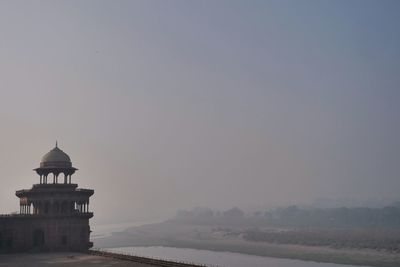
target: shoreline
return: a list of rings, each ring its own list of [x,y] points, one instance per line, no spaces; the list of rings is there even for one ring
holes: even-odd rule
[[[117,247],[158,247],[156,246],[166,247],[195,249],[219,252],[226,252],[237,253],[256,256],[277,258],[298,260],[327,263],[345,264],[350,265],[378,267],[396,267],[400,266],[400,255],[384,253],[375,251],[363,250],[336,249],[321,247],[310,247],[302,246],[265,243],[261,245],[249,244],[240,244],[236,243],[228,244],[225,242],[216,242],[189,240],[160,240],[160,242],[147,242],[146,244],[122,245]],[[103,247],[100,249],[114,248],[117,246]]]
[[[283,244],[248,241],[238,238],[211,238],[206,228],[198,227],[188,227],[181,225],[177,227],[173,225],[165,223],[161,223],[131,228],[121,232],[116,232],[112,233],[111,237],[95,239],[95,247],[101,249],[106,248],[129,247],[146,247],[157,246],[194,249],[222,252],[229,252],[268,257],[328,263],[344,264],[361,266],[382,267],[396,267],[400,266],[400,253],[396,253],[373,249],[330,248],[332,247]]]
[[[239,253],[249,255],[287,259],[317,262],[343,264],[363,266],[384,267],[396,267],[400,266],[400,259],[388,259],[386,255],[371,255],[369,251],[336,250],[323,247],[311,247],[265,243],[260,246],[254,246],[254,244],[237,244],[215,243],[192,241],[177,241],[170,245],[174,247],[198,249],[214,251]]]

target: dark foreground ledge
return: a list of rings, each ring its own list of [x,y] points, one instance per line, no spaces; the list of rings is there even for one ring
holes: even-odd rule
[[[182,262],[177,262],[165,260],[155,259],[143,257],[124,254],[108,252],[104,251],[96,250],[88,250],[88,254],[117,259],[140,263],[145,264],[156,266],[165,267],[206,267],[206,265],[202,265],[190,263]]]

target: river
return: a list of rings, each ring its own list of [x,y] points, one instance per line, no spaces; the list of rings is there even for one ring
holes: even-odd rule
[[[297,260],[275,258],[227,252],[219,252],[204,250],[180,248],[164,247],[157,246],[155,247],[123,247],[106,249],[107,251],[116,252],[139,256],[161,259],[168,260],[190,262],[209,266],[228,267],[347,267],[356,266],[350,265],[337,264],[329,263],[321,263]]]

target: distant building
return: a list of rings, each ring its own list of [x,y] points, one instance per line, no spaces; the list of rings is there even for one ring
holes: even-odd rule
[[[39,184],[34,184],[31,189],[16,191],[16,195],[20,200],[20,214],[0,215],[0,253],[30,251],[84,251],[93,246],[90,240],[90,232],[89,219],[93,217],[93,213],[89,211],[89,198],[94,194],[94,190],[88,189],[79,189],[77,184],[71,183],[71,177],[77,169],[73,167],[69,156],[60,149],[56,146],[43,157],[40,163],[40,167],[35,169],[36,173],[40,176],[40,180]]]

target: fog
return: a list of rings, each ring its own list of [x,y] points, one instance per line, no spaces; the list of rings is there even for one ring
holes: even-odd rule
[[[197,206],[223,210],[236,206],[247,211],[283,205],[313,203],[317,198],[348,199],[361,203],[365,201],[393,201],[399,199],[400,121],[400,35],[399,2],[392,1],[163,1],[4,1],[0,3],[0,120],[1,124],[0,153],[1,182],[0,191],[0,214],[19,210],[15,191],[39,182],[39,178],[31,169],[38,167],[41,157],[54,147],[56,140],[79,170],[71,179],[82,187],[96,190],[90,204],[96,223],[160,220],[173,215],[177,209],[190,209]]]

